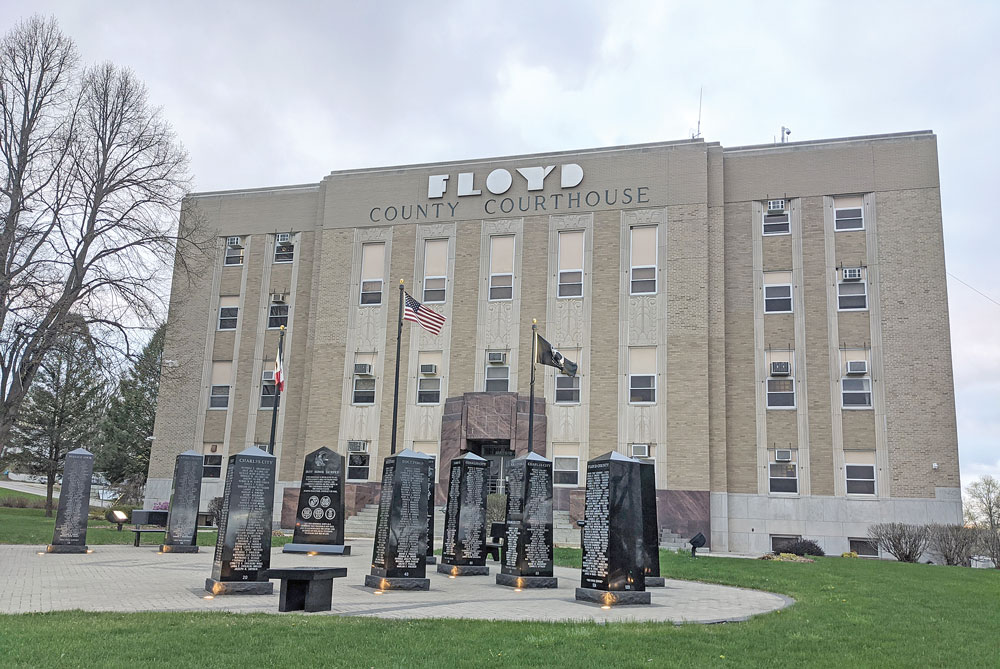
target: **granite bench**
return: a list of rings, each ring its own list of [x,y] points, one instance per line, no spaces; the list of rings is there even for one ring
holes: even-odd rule
[[[331,610],[332,602],[333,578],[347,577],[347,569],[342,567],[298,567],[269,569],[264,573],[267,579],[280,579],[279,612],[297,611],[314,612]]]

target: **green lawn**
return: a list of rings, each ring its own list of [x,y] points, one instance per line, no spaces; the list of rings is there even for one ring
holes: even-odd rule
[[[833,558],[802,564],[702,557],[694,560],[685,554],[660,554],[665,576],[757,588],[788,594],[798,601],[793,607],[741,623],[718,625],[527,623],[444,620],[373,620],[324,616],[197,613],[94,614],[77,612],[0,616],[0,666],[48,666],[67,667],[136,666],[167,659],[175,666],[343,666],[356,667],[469,666],[504,667],[527,666],[623,667],[652,666],[825,667],[996,666],[1000,655],[1000,571]],[[557,549],[557,561],[564,566],[579,566],[579,550]]]
[[[44,517],[44,509],[21,509],[0,507],[0,544],[30,544],[47,545],[52,541],[55,523],[55,514],[49,518]],[[92,520],[88,522],[87,545],[132,544],[134,540],[134,534],[128,530],[130,526],[126,524],[121,532],[117,531],[117,526],[104,520]],[[207,532],[198,532],[198,546],[214,546],[216,542],[216,531]],[[148,533],[142,537],[143,544],[153,545],[162,543],[163,535]],[[290,541],[292,537],[272,537],[272,546],[280,546]]]

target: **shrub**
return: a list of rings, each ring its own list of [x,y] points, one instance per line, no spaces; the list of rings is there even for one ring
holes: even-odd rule
[[[496,493],[487,495],[487,507],[486,520],[487,524],[495,522],[505,522],[506,518],[506,509],[507,495],[500,493]]]
[[[869,529],[868,538],[901,562],[907,562],[916,563],[929,546],[930,534],[927,527],[902,523],[882,523],[873,525]]]
[[[843,558],[859,558],[858,552],[850,551],[849,552],[845,552],[841,554],[842,559]]]
[[[169,502],[165,501],[161,501],[153,504],[152,510],[163,511],[169,510]]]
[[[17,508],[26,508],[45,509],[45,500],[25,497],[11,496],[0,497],[0,507]],[[54,506],[57,500],[53,500]]]
[[[994,568],[1000,569],[1000,528],[992,528],[985,527],[978,530],[979,534],[979,552],[990,558],[993,562]]]
[[[931,548],[941,555],[947,565],[971,566],[971,558],[980,546],[980,537],[976,529],[959,525],[942,525],[936,524],[929,526]]]
[[[213,498],[209,503],[208,510],[212,514],[215,526],[220,528],[221,524],[221,518],[223,502],[222,496]]]
[[[815,556],[824,556],[825,554],[821,547],[814,541],[806,539],[799,539],[784,546],[782,552],[802,556],[810,555]]]

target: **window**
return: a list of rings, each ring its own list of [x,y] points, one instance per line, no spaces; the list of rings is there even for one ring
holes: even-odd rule
[[[486,371],[485,392],[507,392],[509,388],[509,366],[505,365],[487,364]]]
[[[765,313],[792,313],[792,286],[789,284],[772,284],[764,286],[764,297]]]
[[[228,242],[236,242],[235,244],[231,243],[227,243],[225,251],[224,261],[224,265],[229,266],[237,266],[243,264],[244,256],[244,249],[238,238],[228,240]]]
[[[493,301],[505,301],[513,299],[514,235],[490,236],[490,262],[489,293],[488,300]]]
[[[289,308],[287,304],[281,303],[272,303],[269,308],[268,325],[268,329],[276,329],[282,326],[288,327],[288,320]]]
[[[283,237],[279,234],[275,245],[274,260],[275,263],[289,263],[293,262],[294,256],[294,244],[292,243],[290,234],[285,233],[287,240],[282,241]]]
[[[861,207],[853,207],[849,208],[841,208],[835,209],[835,231],[856,230],[860,230],[864,229],[863,213]]]
[[[838,309],[843,311],[848,310],[867,310],[867,285],[865,280],[856,281],[852,280],[838,282]]]
[[[847,489],[846,490],[848,494],[852,494],[875,495],[875,466],[870,464],[861,465],[847,464],[846,467]]]
[[[632,226],[630,230],[630,294],[634,295],[653,294],[657,293],[657,228],[653,226]]]
[[[269,365],[272,369],[264,371],[262,377],[260,409],[271,408],[275,406],[276,385],[274,381],[273,361]]]
[[[857,553],[859,557],[870,558],[878,558],[879,556],[878,548],[876,544],[868,539],[854,538],[849,538],[849,545],[850,551]]]
[[[358,405],[367,405],[374,404],[375,400],[376,379],[374,377],[360,376],[354,376],[354,382],[352,403]]]
[[[239,308],[239,296],[223,296],[220,299],[218,330],[232,330],[237,328]]]
[[[441,381],[440,377],[423,377],[418,379],[417,400],[417,404],[430,404],[435,405],[440,403]]]
[[[370,474],[370,461],[369,445],[367,441],[348,441],[348,456],[347,481],[368,481]]]
[[[790,229],[789,214],[786,212],[774,212],[768,213],[766,210],[763,215],[763,235],[767,236],[774,235],[781,235],[790,234]]]
[[[645,404],[656,403],[656,349],[652,347],[631,347],[629,351],[629,402],[635,404]]]
[[[871,388],[871,378],[846,377],[842,379],[842,407],[846,409],[855,408],[870,408],[872,405]]]
[[[382,291],[384,278],[385,244],[380,242],[378,243],[367,243],[362,245],[362,262],[361,281],[360,304],[364,306],[382,305]]]
[[[771,493],[797,493],[797,463],[783,462],[781,463],[769,463],[769,489]]]
[[[221,478],[222,460],[222,455],[217,455],[205,454],[203,461],[203,478]]]
[[[577,486],[579,479],[579,458],[574,456],[556,456],[553,460],[553,485]]]
[[[556,383],[555,402],[559,404],[578,404],[580,401],[580,380],[579,376],[575,376],[571,377],[561,373],[557,373],[555,377]]]
[[[770,535],[771,543],[771,549],[773,553],[778,553],[785,552],[789,545],[801,539],[801,537],[796,535],[795,536],[785,535]]]
[[[446,283],[448,244],[448,239],[436,239],[434,240],[426,240],[424,244],[424,260],[423,303],[443,303],[446,299]]]
[[[216,409],[223,409],[228,408],[229,403],[230,385],[212,385],[211,388],[210,395],[209,408]]]
[[[796,405],[795,402],[794,379],[787,377],[781,377],[779,378],[768,378],[767,383],[766,394],[767,408],[772,409],[794,409]]]
[[[584,231],[560,231],[558,235],[558,262],[559,270],[557,296],[561,298],[572,297],[581,297],[583,293],[583,256]]]

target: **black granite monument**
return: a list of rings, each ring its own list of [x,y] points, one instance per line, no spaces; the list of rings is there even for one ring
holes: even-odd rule
[[[256,447],[251,447],[229,457],[223,497],[223,504],[211,578],[206,579],[205,588],[214,595],[231,594],[272,594],[274,585],[265,578],[270,565],[272,518],[275,481],[275,457]]]
[[[518,588],[557,588],[558,580],[553,574],[553,466],[552,462],[535,453],[531,453],[510,461],[508,471],[508,492],[506,512],[506,530],[501,573],[496,575],[496,584]]]
[[[436,571],[453,576],[489,575],[489,568],[486,564],[486,518],[488,461],[470,452],[451,460],[450,475],[446,505],[442,552],[442,561]]]
[[[365,586],[381,590],[429,590],[429,580],[426,576],[426,559],[428,540],[428,468],[432,460],[430,456],[407,449],[384,460],[371,570],[365,578]]]
[[[650,595],[645,589],[643,566],[645,562],[644,551],[640,463],[617,452],[611,452],[588,461],[585,498],[585,522],[582,541],[583,547],[581,587],[576,589],[576,599],[609,606],[616,604],[650,604]]]
[[[435,524],[434,519],[435,506],[436,472],[436,460],[432,455],[429,466],[428,487],[428,509],[427,552],[425,560],[425,565],[432,565],[438,563],[433,549]]]
[[[57,511],[56,521],[52,543],[45,548],[48,553],[85,553],[89,552],[86,542],[87,527],[94,456],[82,447],[69,452],[66,456]]]
[[[328,448],[323,447],[306,455],[304,464],[294,529],[293,542],[285,545],[281,552],[330,555],[350,555],[350,547],[344,544],[345,507],[344,502],[344,457]]]
[[[197,544],[197,520],[200,502],[203,470],[203,456],[195,451],[189,450],[176,456],[171,498],[167,520],[164,542],[160,547],[161,553],[195,553],[199,551]]]
[[[665,587],[665,579],[660,576],[659,545],[659,529],[657,515],[656,486],[655,479],[655,466],[652,462],[642,461],[640,465],[641,497],[643,524],[643,570],[645,587]]]

